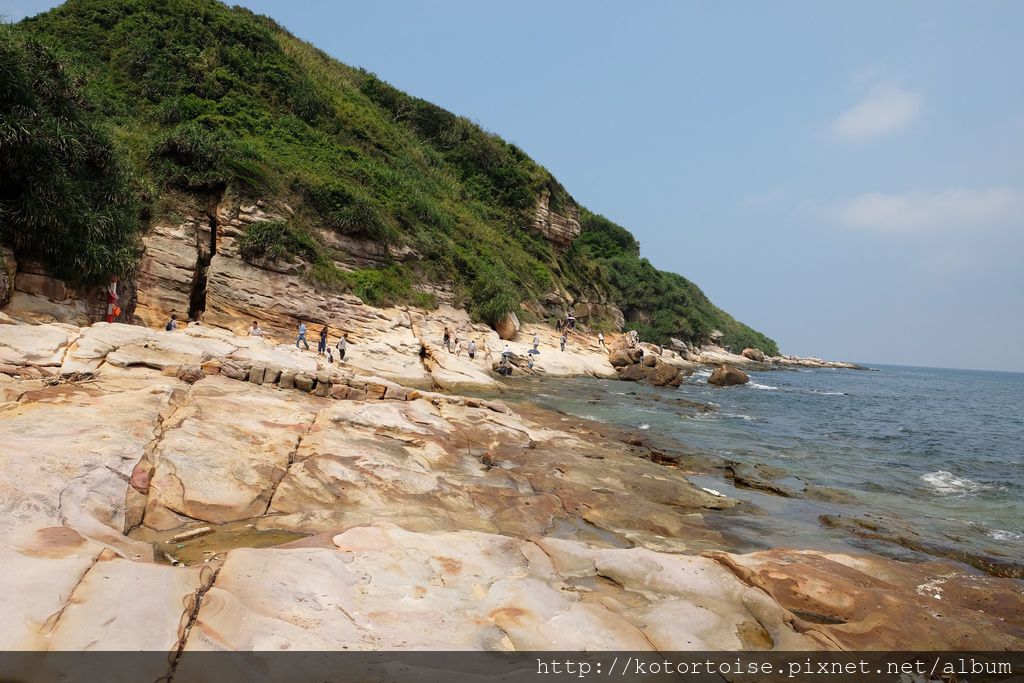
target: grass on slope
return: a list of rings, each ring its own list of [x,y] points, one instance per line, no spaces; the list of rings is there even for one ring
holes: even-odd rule
[[[656,271],[631,248],[612,257],[591,252],[601,233],[592,217],[585,219],[583,242],[568,255],[559,254],[540,236],[525,229],[540,192],[547,191],[556,210],[573,201],[555,178],[514,145],[435,105],[396,90],[369,73],[346,66],[284,31],[272,20],[210,0],[70,0],[60,7],[6,30],[10,41],[39,41],[63,53],[62,69],[73,63],[76,76],[68,96],[79,104],[82,120],[103,129],[117,169],[106,183],[107,210],[130,218],[165,191],[284,199],[296,208],[296,218],[283,228],[275,247],[313,258],[312,279],[321,285],[363,292],[369,302],[424,301],[415,284],[446,281],[476,318],[492,323],[521,303],[562,288],[593,299],[609,293],[631,312],[645,335],[662,342],[670,335],[698,340],[709,326],[722,328],[731,343],[754,332],[721,313],[686,279]],[[335,269],[311,225],[413,248],[420,259],[348,277]],[[102,222],[89,239],[108,246],[118,258],[97,259],[88,273],[129,269],[139,222],[125,219],[112,229]],[[23,244],[55,263],[71,262],[64,243],[42,239],[39,223],[15,222]],[[41,154],[78,183],[93,174],[57,147],[39,152],[16,140],[19,155]],[[643,298],[651,289],[683,304],[666,306]],[[48,68],[14,55],[24,74]],[[0,197],[5,212],[27,193],[16,189],[17,198]],[[249,250],[255,254],[263,236],[255,235]],[[60,216],[74,213],[70,202]]]

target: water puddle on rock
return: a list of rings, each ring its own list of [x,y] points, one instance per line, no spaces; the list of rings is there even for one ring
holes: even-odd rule
[[[195,524],[168,531],[155,531],[141,526],[128,535],[133,539],[150,543],[153,547],[155,560],[160,563],[192,565],[207,562],[236,548],[264,548],[277,546],[304,538],[307,534],[277,529],[256,528],[256,520],[242,520],[223,524]],[[189,533],[199,533],[203,528],[211,531],[185,538]]]

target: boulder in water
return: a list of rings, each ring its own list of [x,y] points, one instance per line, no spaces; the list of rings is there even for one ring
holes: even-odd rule
[[[719,386],[725,386],[742,385],[749,382],[749,376],[743,371],[731,366],[723,365],[713,371],[708,380],[708,384]]]

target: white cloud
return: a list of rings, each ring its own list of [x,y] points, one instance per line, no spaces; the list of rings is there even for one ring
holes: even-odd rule
[[[884,82],[875,85],[862,100],[841,114],[832,124],[832,131],[843,140],[857,142],[894,132],[909,125],[919,113],[923,98],[920,94],[908,91],[896,85]]]
[[[889,233],[931,233],[943,231],[973,231],[1015,226],[1024,228],[1024,191],[1005,187],[993,187],[985,189],[951,189],[935,192],[919,192],[899,194],[869,193],[836,203],[826,208],[826,213],[841,225],[849,228]]]

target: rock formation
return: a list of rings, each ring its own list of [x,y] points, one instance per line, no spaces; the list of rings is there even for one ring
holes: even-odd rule
[[[555,246],[561,249],[568,249],[576,238],[580,235],[581,227],[579,220],[579,207],[570,200],[563,209],[564,214],[552,210],[550,206],[550,192],[543,191],[539,198],[535,211],[531,228],[540,233]]]
[[[749,382],[749,376],[743,371],[731,366],[723,365],[715,369],[710,376],[708,380],[708,384],[725,387],[745,384]]]
[[[953,564],[911,565],[871,556],[773,551],[737,555],[709,518],[737,501],[701,489],[636,436],[615,428],[534,408],[417,390],[348,368],[324,367],[313,354],[195,325],[175,333],[100,323],[89,327],[0,324],[0,498],[5,526],[0,552],[8,577],[0,591],[0,645],[6,649],[151,649],[172,653],[219,649],[357,650],[422,648],[523,649],[782,649],[982,646],[976,634],[998,634],[997,647],[1021,647],[1024,635],[1011,617],[1022,609],[1017,582],[980,575]]]

